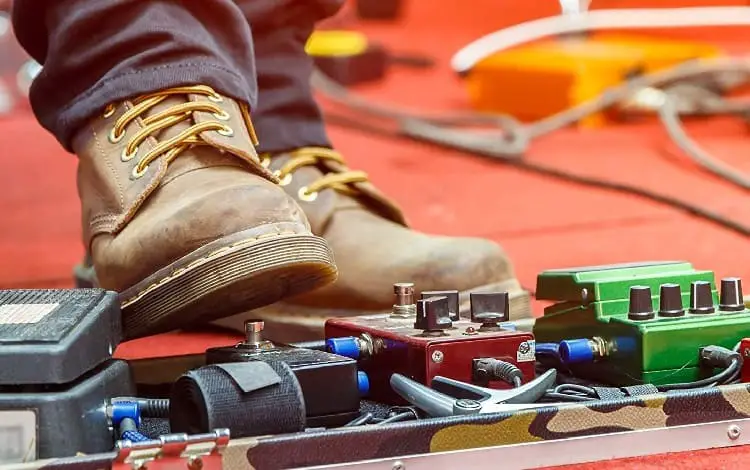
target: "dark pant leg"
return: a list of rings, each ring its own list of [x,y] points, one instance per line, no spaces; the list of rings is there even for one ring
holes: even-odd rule
[[[102,111],[107,104],[151,92],[182,85],[205,84],[228,96],[255,105],[257,92],[251,32],[243,14],[232,0],[14,0],[13,25],[20,43],[44,68],[30,89],[30,100],[37,119],[69,150],[71,138],[84,123]]]
[[[343,4],[345,0],[235,0],[250,24],[255,44],[257,75],[259,91],[257,107],[253,110],[253,121],[259,136],[261,152],[280,152],[306,146],[330,147],[320,109],[314,99],[310,83],[313,61],[305,52],[304,47],[317,22],[336,13]]]

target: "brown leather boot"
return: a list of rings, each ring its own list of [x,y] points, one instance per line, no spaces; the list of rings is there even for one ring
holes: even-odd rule
[[[516,280],[512,264],[500,246],[488,240],[473,238],[456,238],[422,234],[408,228],[401,211],[369,183],[363,172],[349,170],[338,152],[323,148],[304,148],[287,154],[262,156],[262,165],[274,171],[287,193],[296,198],[307,215],[314,233],[325,238],[334,251],[339,271],[339,278],[334,284],[248,313],[225,319],[215,323],[240,330],[244,320],[250,318],[264,319],[266,335],[276,341],[289,342],[314,339],[322,336],[325,319],[330,317],[371,314],[391,310],[393,303],[393,282],[414,282],[417,291],[440,290],[459,290],[463,313],[468,312],[468,293],[472,291],[490,292],[509,291],[511,298],[511,320],[531,318],[529,295]]]
[[[125,337],[132,338],[205,322],[272,303],[286,297],[318,288],[335,280],[336,270],[327,241],[312,234],[305,216],[296,202],[277,186],[277,179],[261,164],[253,146],[257,143],[247,107],[219,94],[207,86],[192,86],[166,90],[108,107],[103,114],[75,137],[74,148],[79,157],[78,185],[82,206],[84,240],[100,287],[120,292]]]

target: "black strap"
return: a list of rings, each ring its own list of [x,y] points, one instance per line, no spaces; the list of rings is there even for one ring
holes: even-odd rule
[[[640,384],[642,385],[637,385],[618,388],[610,387],[591,387],[596,393],[598,399],[603,400],[611,400],[650,394],[657,393],[659,392],[658,388],[651,384]]]
[[[301,387],[292,370],[283,362],[250,361],[238,363],[209,365],[189,372],[180,377],[172,388],[170,404],[170,432],[207,433],[219,428],[229,428],[232,437],[241,437],[298,432],[304,430],[306,419],[306,411]]]
[[[603,400],[611,400],[623,398],[626,396],[623,391],[618,388],[610,387],[592,387],[596,394],[598,399]]]
[[[621,387],[627,396],[635,396],[653,394],[659,392],[658,388],[652,384],[640,384],[642,385],[637,385],[625,387]]]

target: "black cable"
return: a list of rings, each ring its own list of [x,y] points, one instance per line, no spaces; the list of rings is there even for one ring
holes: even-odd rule
[[[402,412],[404,413],[399,413],[382,420],[376,425],[383,425],[415,419],[414,413],[408,412]]]
[[[597,400],[594,398],[577,395],[574,395],[562,393],[557,393],[550,390],[545,393],[544,398],[555,401],[560,402],[579,402],[592,401]]]
[[[363,425],[367,424],[372,420],[374,416],[373,414],[368,412],[351,421],[343,426],[344,427],[350,427]]]
[[[733,359],[730,365],[725,369],[719,373],[707,378],[692,382],[674,384],[660,385],[656,387],[660,391],[681,390],[707,387],[715,383],[722,383],[732,377],[739,368],[740,361],[736,359]]]
[[[528,172],[539,174],[572,183],[641,197],[679,210],[745,236],[750,236],[750,226],[745,225],[700,206],[670,196],[657,193],[644,188],[608,180],[585,176],[557,168],[521,159],[500,159],[495,156],[488,156],[494,160]],[[373,134],[391,138],[398,138],[412,141],[416,140],[442,148],[449,148],[461,151],[469,155],[489,157],[478,152],[428,140],[418,139],[417,136],[404,134],[401,130],[394,129],[388,130],[343,115],[325,111],[325,118],[331,124],[350,128]]]

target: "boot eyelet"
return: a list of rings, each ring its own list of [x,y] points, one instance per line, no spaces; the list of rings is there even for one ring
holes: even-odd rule
[[[127,147],[124,147],[121,153],[121,161],[123,162],[127,162],[131,160],[136,156],[138,152],[138,148],[136,147],[131,154],[127,152]]]
[[[224,101],[223,97],[217,94],[212,94],[207,96],[208,100],[209,100],[215,103],[223,103]]]
[[[278,184],[280,185],[278,186],[288,186],[292,181],[292,176],[291,174],[288,174],[283,177]]]
[[[232,128],[228,126],[224,126],[224,128],[216,131],[220,134],[227,137],[231,137],[235,134]]]
[[[104,113],[103,114],[103,118],[106,119],[112,117],[115,113],[117,108],[113,105],[108,105],[105,109]]]
[[[224,121],[228,121],[230,118],[230,116],[226,111],[222,110],[218,113],[213,113],[213,115],[217,120]]]
[[[140,172],[138,166],[137,164],[133,169],[131,175],[133,179],[138,179],[142,177],[148,170],[149,168],[147,164],[146,168],[145,166]]]
[[[126,133],[124,130],[120,135],[115,134],[115,129],[113,128],[110,132],[108,136],[108,139],[110,143],[115,144],[119,142],[125,137]]]
[[[318,192],[308,192],[307,187],[301,187],[298,192],[298,198],[303,201],[308,202],[312,202],[316,200],[318,196]]]

